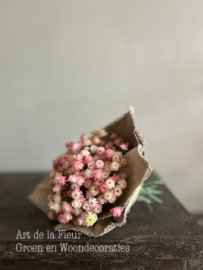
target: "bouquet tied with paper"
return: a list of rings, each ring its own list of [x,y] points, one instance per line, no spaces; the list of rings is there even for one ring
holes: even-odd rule
[[[92,130],[90,137],[86,134],[82,134],[79,142],[66,142],[67,151],[53,161],[53,169],[49,175],[37,186],[29,198],[38,207],[51,219],[57,219],[60,223],[54,228],[57,230],[70,230],[79,231],[89,236],[98,237],[107,233],[116,227],[124,225],[127,220],[127,215],[138,196],[143,182],[147,179],[152,170],[149,163],[144,155],[144,139],[135,127],[133,116],[133,109],[129,107],[129,110],[119,119],[111,123],[101,130]]]

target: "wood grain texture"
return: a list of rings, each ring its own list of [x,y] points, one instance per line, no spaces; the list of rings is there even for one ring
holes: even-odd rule
[[[127,224],[120,228],[115,229],[109,233],[99,238],[92,238],[82,235],[80,239],[62,240],[54,239],[56,240],[36,240],[32,238],[28,240],[15,240],[18,230],[26,232],[29,231],[32,235],[37,230],[46,234],[46,230],[52,231],[57,222],[50,221],[43,212],[36,207],[27,197],[33,189],[46,175],[46,173],[31,174],[0,174],[1,185],[0,196],[1,200],[0,207],[0,254],[1,260],[0,265],[0,269],[63,269],[173,269],[203,269],[203,230],[192,217],[170,192],[165,185],[159,187],[165,192],[161,197],[165,202],[161,205],[156,203],[152,204],[152,210],[144,203],[136,202],[133,206],[127,218]],[[113,245],[117,244],[130,246],[130,252],[100,252],[83,253],[65,252],[49,253],[45,252],[41,253],[24,253],[16,251],[16,245],[19,241],[24,244],[39,244],[44,247],[48,244],[53,244],[59,247],[60,243],[66,242],[73,245],[98,245]],[[154,173],[150,177],[149,181],[158,178]],[[58,236],[58,232],[54,233]]]

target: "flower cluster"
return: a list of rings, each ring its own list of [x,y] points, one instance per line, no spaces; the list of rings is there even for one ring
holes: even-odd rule
[[[75,143],[71,142],[66,142],[67,152],[61,155],[55,160],[53,162],[53,169],[50,175],[50,181],[54,194],[48,204],[50,209],[50,211],[48,215],[50,219],[58,219],[60,223],[67,223],[71,220],[75,226],[92,226],[97,221],[98,217],[105,205],[112,204],[115,206],[116,199],[122,195],[123,191],[127,186],[126,177],[125,173],[119,172],[119,169],[126,165],[126,160],[123,155],[129,150],[130,146],[128,142],[124,143],[123,138],[113,133],[110,135],[108,140],[104,140],[107,134],[105,130],[98,131],[93,129],[91,137],[85,134],[81,134],[81,140]],[[112,208],[111,213],[117,216],[121,215],[122,211],[122,207],[115,207],[117,208]]]

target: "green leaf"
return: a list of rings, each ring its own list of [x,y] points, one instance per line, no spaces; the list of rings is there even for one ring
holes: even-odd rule
[[[154,184],[158,185],[161,184],[159,185],[165,184],[160,180],[155,180],[150,182],[144,183],[143,182],[143,186],[150,186]]]
[[[150,200],[150,199],[145,197],[141,195],[139,195],[137,200],[139,201],[143,201],[149,204],[153,203],[152,202],[152,200]]]
[[[152,194],[149,194],[150,197],[154,200],[161,204],[164,202],[159,198],[156,196]]]
[[[154,201],[159,202],[157,203],[162,203],[163,201],[155,195],[162,194],[163,192],[162,190],[157,190],[157,185],[163,184],[164,183],[160,180],[155,180],[148,183],[144,183],[142,186],[142,188],[137,200],[139,201],[143,201],[149,204],[150,204]]]
[[[154,189],[153,194],[163,194],[163,191],[161,190],[155,190]]]

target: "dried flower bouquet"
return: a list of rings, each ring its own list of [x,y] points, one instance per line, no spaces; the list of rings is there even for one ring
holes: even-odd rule
[[[36,188],[29,198],[52,219],[58,219],[59,223],[55,229],[59,229],[80,231],[89,236],[100,236],[108,232],[117,226],[120,226],[126,223],[127,214],[138,195],[143,181],[148,177],[151,172],[151,168],[149,163],[144,156],[144,141],[140,134],[135,127],[132,115],[133,111],[131,107],[125,115],[102,130],[93,130],[90,137],[86,134],[82,134],[80,139],[77,143],[70,142],[66,142],[67,152],[61,155],[53,161],[53,169],[48,177],[40,184]]]

